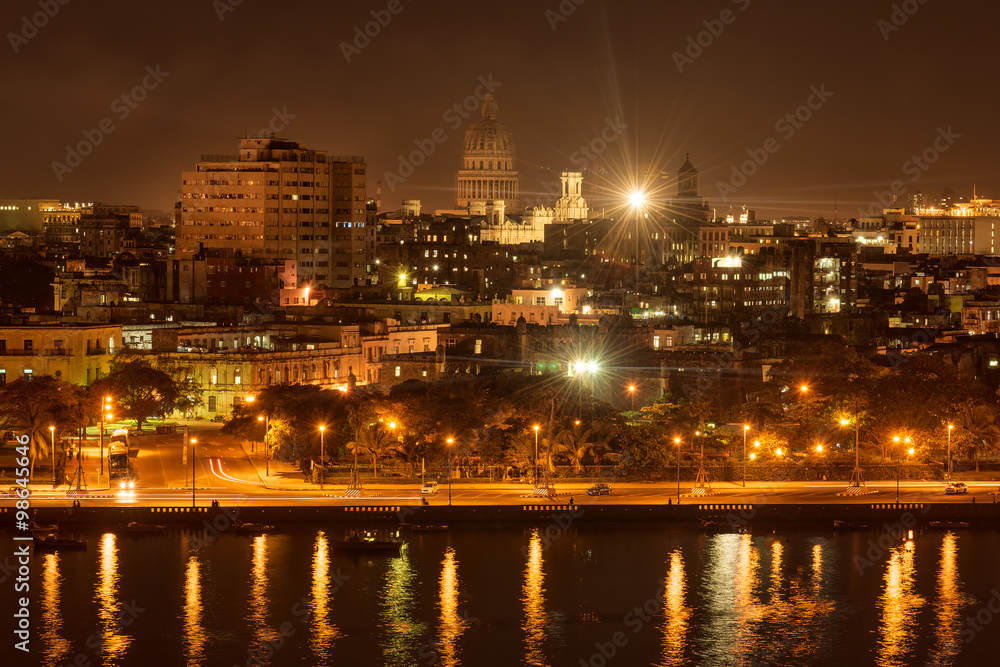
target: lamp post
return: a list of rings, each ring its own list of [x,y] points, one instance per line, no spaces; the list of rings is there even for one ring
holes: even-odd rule
[[[112,397],[106,396],[103,402],[101,412],[101,416],[100,431],[99,435],[100,439],[99,467],[99,475],[103,475],[103,461],[105,418],[106,414],[108,420],[112,419],[110,414]]]
[[[449,475],[448,500],[449,506],[453,505],[452,504],[452,463],[451,459],[452,445],[454,441],[453,438],[447,438],[448,452]]]
[[[260,416],[260,414],[257,418],[258,421],[263,421],[265,430],[262,441],[265,450],[266,460],[266,476],[269,476],[269,462],[271,457],[268,449],[266,445],[266,435],[267,437],[269,423],[267,415]]]
[[[895,435],[893,439],[896,444],[897,455],[896,486],[896,504],[900,503],[899,502],[900,476],[901,438]],[[908,444],[912,441],[909,436],[907,436],[901,440]],[[911,453],[912,455],[912,448]]]
[[[634,397],[636,388],[634,384],[628,386],[628,391],[630,395],[631,403],[631,412],[634,413]]]
[[[325,457],[324,438],[325,430],[325,426],[321,425],[319,428],[321,437],[321,458],[320,465],[321,463],[320,474],[320,489],[323,490],[324,486],[325,467],[324,463]]]
[[[951,441],[953,426],[952,424],[948,424],[948,448],[947,456],[948,460],[947,471],[947,481],[950,483],[952,480],[952,470],[951,447]]]
[[[56,481],[55,451],[54,426],[49,427],[50,432],[50,436],[52,449],[52,466],[53,488],[55,489],[57,485]]]
[[[195,448],[197,440],[191,437],[190,441],[191,449],[192,471],[192,508],[195,508],[196,493],[195,466]]]
[[[675,437],[674,442],[677,447],[677,504],[680,505],[680,449],[681,441],[680,437]]]
[[[742,486],[746,488],[747,458],[747,453],[746,449],[747,443],[747,434],[750,428],[749,425],[743,425],[743,475]]]
[[[535,424],[533,427],[535,434],[535,452],[534,456],[533,473],[534,481],[536,488],[538,485],[538,438],[540,426]]]

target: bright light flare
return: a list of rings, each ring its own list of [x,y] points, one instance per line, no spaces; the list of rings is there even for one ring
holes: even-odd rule
[[[628,196],[628,200],[631,206],[636,209],[641,208],[646,204],[646,193],[642,190],[637,189],[630,192]]]

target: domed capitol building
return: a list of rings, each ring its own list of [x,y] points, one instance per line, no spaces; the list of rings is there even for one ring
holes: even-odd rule
[[[505,125],[497,122],[497,103],[492,95],[486,95],[482,105],[482,120],[470,126],[466,131],[461,169],[456,174],[456,205],[471,216],[480,216],[485,219],[481,231],[481,239],[486,242],[513,244],[544,241],[544,226],[555,221],[587,219],[588,207],[582,196],[582,184],[583,176],[581,172],[561,172],[561,196],[553,208],[543,206],[520,210],[519,176],[516,167],[516,152],[512,135]]]
[[[476,202],[502,201],[507,209],[514,210],[518,209],[519,189],[518,173],[515,167],[515,149],[512,137],[508,129],[496,120],[497,104],[492,95],[487,95],[482,105],[482,120],[470,126],[466,131],[463,158],[463,168],[457,173],[457,205],[462,209]]]

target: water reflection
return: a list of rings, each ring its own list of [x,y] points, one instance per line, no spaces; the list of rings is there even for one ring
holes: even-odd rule
[[[822,592],[823,574],[823,548],[821,544],[814,544],[812,551],[812,572],[811,581],[814,594],[818,594]]]
[[[459,583],[457,569],[457,562],[453,548],[448,546],[442,564],[439,586],[439,594],[440,624],[438,644],[439,656],[439,664],[448,667],[454,667],[461,664],[457,657],[457,642],[465,629],[465,625],[458,612],[459,596]]]
[[[59,570],[58,553],[48,553],[43,556],[42,567],[42,591],[43,595],[41,607],[43,624],[41,633],[44,649],[44,658],[50,664],[55,664],[70,651],[70,642],[59,634],[63,624],[60,612],[60,588],[62,580]]]
[[[692,612],[685,604],[686,586],[683,557],[679,548],[670,555],[670,565],[666,579],[663,604],[664,618],[662,629],[662,639],[663,645],[661,666],[666,667],[685,664],[684,654],[686,647],[686,638],[688,630],[688,620]]]
[[[197,555],[193,553],[189,557],[185,567],[184,583],[184,607],[183,611],[184,637],[184,652],[188,666],[201,666],[205,658],[204,650],[207,638],[203,626],[203,609],[201,585],[201,565]]]
[[[760,614],[752,596],[758,580],[759,552],[753,547],[751,535],[720,534],[709,537],[708,557],[702,590],[703,601],[708,613],[706,640],[699,647],[699,652],[706,662],[721,664],[734,660],[739,663],[747,662],[745,655],[752,647],[749,624]]]
[[[963,643],[960,634],[962,623],[962,608],[975,600],[963,592],[957,565],[958,537],[954,532],[948,531],[943,538],[940,553],[939,571],[937,581],[937,598],[934,604],[936,625],[935,634],[935,646],[928,659],[928,665],[951,665],[960,652]]]
[[[533,667],[542,667],[547,665],[542,649],[545,638],[546,615],[544,606],[545,598],[542,547],[538,529],[533,529],[530,536],[522,595],[522,602],[524,606],[524,621],[522,627],[525,637],[525,662]]]
[[[408,665],[417,663],[417,649],[421,635],[425,632],[426,625],[415,620],[416,608],[416,595],[415,586],[417,575],[409,559],[408,548],[404,546],[399,557],[389,560],[382,597],[381,627],[385,630],[386,635],[383,644],[383,652],[386,658],[386,664],[395,665]]]
[[[915,570],[915,543],[909,540],[891,550],[884,578],[884,589],[879,601],[879,607],[882,615],[878,645],[877,664],[881,666],[905,665],[916,637],[917,623],[917,612],[924,603],[924,599],[916,593]]]
[[[112,663],[121,659],[132,641],[131,637],[122,633],[122,622],[126,620],[132,622],[133,618],[123,619],[120,601],[118,599],[118,584],[120,579],[117,540],[115,533],[106,533],[100,538],[99,559],[99,575],[96,593],[100,631],[100,642],[105,664]]]
[[[319,531],[316,537],[312,565],[312,580],[311,613],[310,617],[311,631],[310,645],[313,653],[316,657],[330,660],[334,640],[339,636],[339,631],[330,620],[330,612],[329,599],[333,593],[330,589],[329,562],[329,546],[327,537],[323,531]]]
[[[268,549],[267,534],[253,536],[251,576],[250,583],[248,625],[253,629],[255,642],[260,645],[277,638],[279,634],[270,628],[268,622],[268,609],[270,605],[270,600],[268,594],[268,580],[267,553]]]

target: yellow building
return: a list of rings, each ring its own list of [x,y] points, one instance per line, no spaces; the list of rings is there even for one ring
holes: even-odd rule
[[[26,324],[0,327],[0,386],[23,376],[51,375],[61,380],[80,385],[88,385],[98,378],[108,373],[110,359],[121,346],[122,325],[92,325]]]

